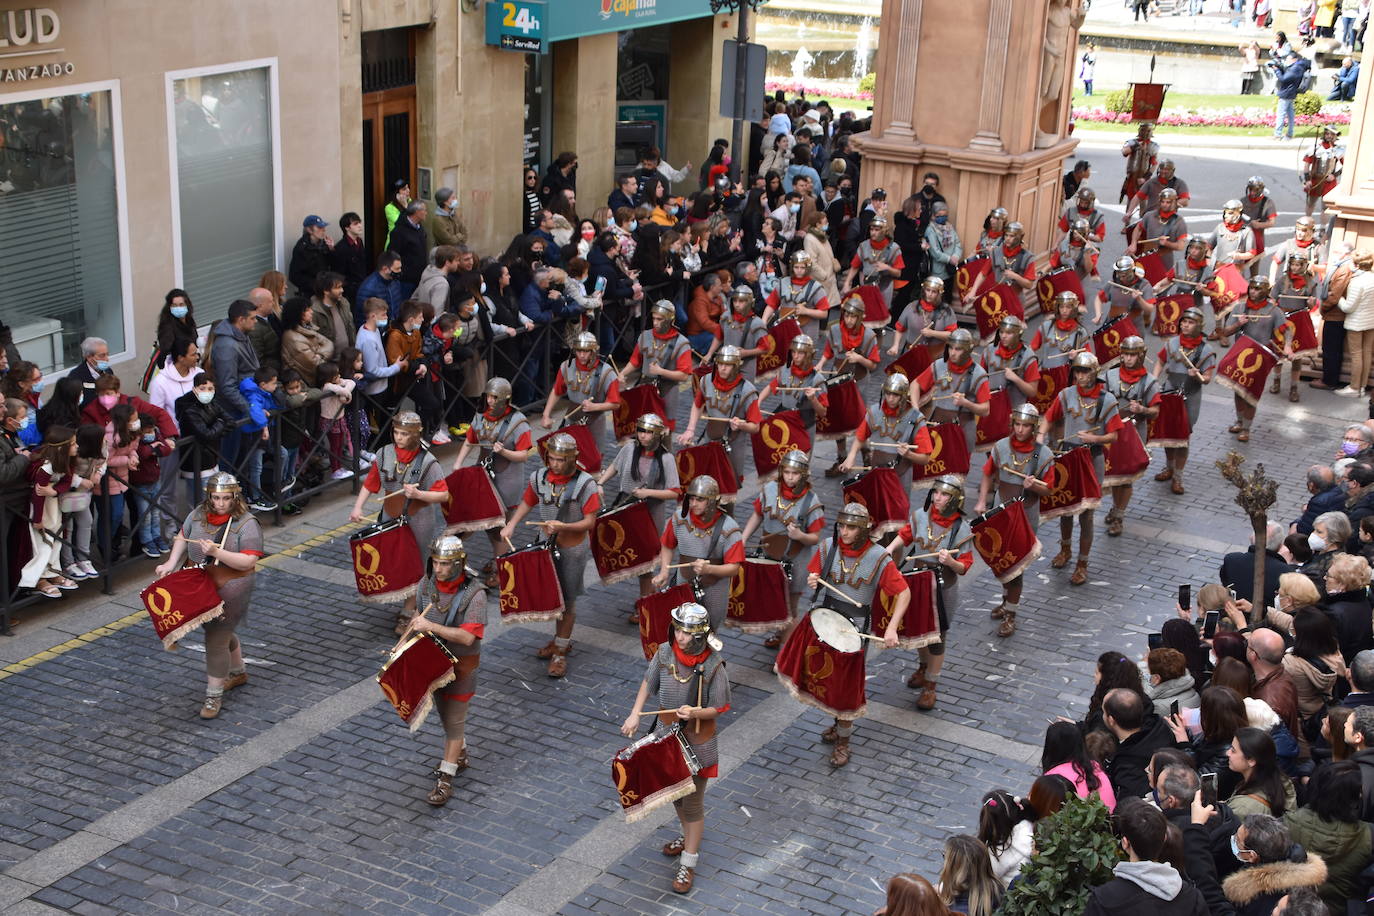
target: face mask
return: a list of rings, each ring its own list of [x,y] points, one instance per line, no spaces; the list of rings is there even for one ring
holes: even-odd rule
[[[184,318],[188,313],[188,307],[184,306],[172,306],[170,309],[170,314],[175,318]]]
[[[483,295],[487,292],[487,284],[483,281],[480,286],[480,290]]]
[[[149,443],[153,442],[156,438],[156,434],[150,432],[142,435],[142,441]]]
[[[1325,539],[1315,532],[1308,534],[1308,543],[1313,551],[1319,552],[1327,546]]]
[[[1341,447],[1343,454],[1347,456],[1354,456],[1359,452],[1361,447],[1359,443],[1348,441],[1343,441]]]
[[[382,329],[387,327],[389,323],[389,319],[384,317],[385,318],[378,318],[376,324],[378,329]]]
[[[118,395],[99,395],[98,400],[101,406],[108,410],[114,406],[118,401]]]
[[[130,432],[137,432],[141,430],[141,422],[136,421],[130,424],[128,428]]]
[[[32,385],[31,388],[32,392],[36,394],[40,393],[44,390],[45,384],[44,380],[40,380]]]
[[[629,231],[633,232],[633,231],[637,230],[639,224],[637,220],[631,220],[628,227]]]
[[[584,230],[581,234],[582,238],[589,241],[595,238],[596,234],[594,230]]]
[[[724,156],[722,160],[722,165],[728,166],[731,164],[732,160],[731,156]]]
[[[107,372],[110,368],[110,363],[106,360],[97,360],[96,367],[97,371],[102,372]]]
[[[671,215],[676,215],[679,211],[679,207],[676,205],[672,205],[667,208],[667,212]]]
[[[788,205],[788,209],[790,213],[795,214],[799,212],[800,208],[800,203],[793,203]]]
[[[34,417],[31,412],[25,416],[23,420],[19,422],[19,429],[28,429],[34,424]]]
[[[206,405],[210,404],[214,397],[214,391],[207,391],[197,390],[195,393],[196,398],[202,405]]]
[[[934,217],[933,221],[937,224],[943,225],[948,223],[948,214],[942,214]]]
[[[1237,837],[1233,834],[1230,839],[1230,845],[1233,856],[1239,861],[1249,864],[1247,861],[1241,858],[1242,852],[1239,847]]]

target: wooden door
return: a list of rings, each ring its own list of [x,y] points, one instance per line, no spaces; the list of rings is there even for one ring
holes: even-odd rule
[[[415,87],[411,85],[364,94],[362,104],[363,126],[364,218],[369,246],[374,256],[384,250],[386,242],[385,205],[392,200],[392,181],[403,177],[410,181],[414,194],[416,177],[417,108]]]

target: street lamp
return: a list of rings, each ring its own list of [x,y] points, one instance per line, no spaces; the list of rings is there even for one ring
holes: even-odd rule
[[[713,15],[725,12],[737,14],[737,39],[735,73],[735,106],[732,130],[732,177],[737,182],[741,180],[744,159],[743,142],[743,117],[747,102],[747,84],[746,79],[748,48],[748,12],[755,11],[767,0],[708,0]]]

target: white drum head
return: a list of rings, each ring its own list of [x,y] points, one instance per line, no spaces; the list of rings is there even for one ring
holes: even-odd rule
[[[857,629],[850,619],[828,608],[815,608],[809,614],[812,627],[821,641],[835,649],[842,652],[856,653],[861,650],[862,640]]]

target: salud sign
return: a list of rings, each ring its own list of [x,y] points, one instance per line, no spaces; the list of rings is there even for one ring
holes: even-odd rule
[[[486,4],[485,43],[502,49],[520,52],[543,53],[547,50],[545,43],[546,4],[541,0],[489,0]]]

